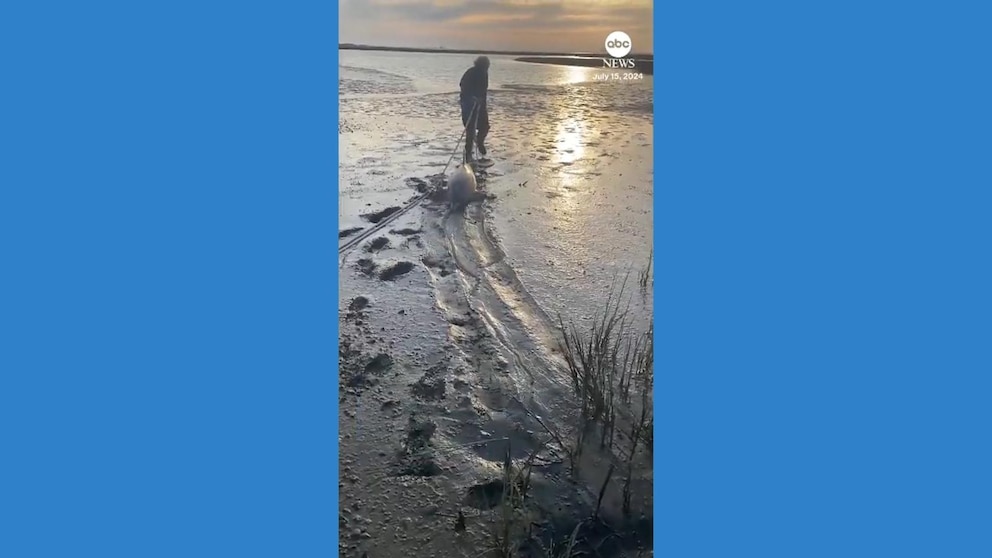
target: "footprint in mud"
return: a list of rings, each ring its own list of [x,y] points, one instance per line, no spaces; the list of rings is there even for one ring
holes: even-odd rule
[[[412,177],[405,180],[406,185],[413,188],[420,193],[425,193],[429,187],[426,181],[419,178]]]
[[[490,419],[481,421],[472,419],[471,415],[467,415],[453,435],[458,441],[466,443],[479,458],[492,463],[503,463],[508,453],[513,460],[526,460],[536,451],[541,449],[543,444],[539,441],[534,429],[540,426],[529,427],[499,411],[490,410]]]
[[[352,370],[347,379],[346,386],[353,388],[362,388],[374,386],[379,382],[378,377],[381,376],[392,367],[393,359],[388,355],[384,353],[379,353],[368,362],[359,370]]]
[[[365,249],[368,252],[375,252],[379,251],[383,249],[389,245],[389,240],[385,237],[377,237],[370,242]]]
[[[430,254],[422,256],[421,260],[426,266],[432,269],[437,269],[440,277],[446,277],[452,273],[452,271],[446,264],[446,262],[442,261],[435,256]]]
[[[506,493],[505,484],[502,479],[496,479],[470,486],[463,501],[466,506],[481,510],[490,510],[498,507],[503,500]]]
[[[431,400],[439,400],[445,398],[446,386],[445,380],[442,376],[432,375],[429,371],[411,386],[411,390],[414,395],[421,398]]]
[[[391,233],[396,234],[402,236],[408,236],[421,233],[423,229],[404,228],[402,229],[395,229],[390,231]]]
[[[439,475],[442,471],[433,458],[430,441],[437,428],[437,424],[429,420],[423,421],[417,420],[412,414],[408,420],[406,439],[398,456],[400,476],[410,475],[426,477]]]
[[[377,267],[375,263],[371,259],[367,258],[362,258],[357,261],[356,264],[357,269],[364,274],[370,276],[374,274]]]
[[[347,316],[348,318],[361,316],[363,310],[365,310],[370,304],[370,300],[364,296],[357,296],[349,303]]]
[[[379,276],[380,280],[386,281],[390,281],[394,280],[398,277],[410,272],[415,266],[410,262],[402,261],[396,263],[380,272]]]
[[[347,237],[355,233],[362,231],[364,227],[354,227],[339,231],[339,239]]]
[[[392,366],[393,360],[390,356],[384,353],[378,353],[365,367],[365,372],[368,374],[380,374]]]
[[[374,224],[376,224],[380,222],[384,219],[395,213],[400,210],[400,207],[392,206],[394,207],[388,207],[380,211],[361,215],[363,216],[361,217]]]
[[[341,335],[339,338],[339,354],[341,359],[343,360],[355,358],[361,355],[361,352],[352,346],[352,340],[345,335]]]
[[[429,367],[422,377],[414,383],[410,385],[412,394],[419,398],[430,400],[437,400],[445,398],[446,388],[446,377],[449,370],[449,365],[447,361],[442,361]]]

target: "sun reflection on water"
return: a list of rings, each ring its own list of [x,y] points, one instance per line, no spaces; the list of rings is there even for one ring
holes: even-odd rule
[[[588,81],[589,77],[589,69],[584,67],[572,66],[566,66],[567,72],[565,75],[564,84],[576,84]]]
[[[584,151],[584,145],[583,140],[587,131],[586,123],[582,119],[574,117],[570,117],[559,121],[556,132],[556,153],[555,162],[562,166],[569,166],[581,159]]]

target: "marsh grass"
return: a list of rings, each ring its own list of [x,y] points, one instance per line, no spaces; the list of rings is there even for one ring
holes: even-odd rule
[[[583,451],[587,446],[591,434],[598,433],[599,448],[617,456],[622,477],[622,511],[626,517],[631,513],[631,487],[640,455],[650,457],[653,453],[653,369],[654,335],[652,319],[646,330],[638,331],[630,317],[630,299],[626,296],[629,272],[613,284],[604,307],[586,327],[567,322],[559,315],[559,324],[562,332],[561,349],[573,390],[577,399],[579,421],[574,442],[567,451],[571,462],[570,471],[575,475]],[[643,288],[647,285],[650,267],[650,256],[648,266],[641,274],[639,282]],[[600,491],[600,503],[616,463],[611,463],[610,472]],[[626,436],[625,442],[618,445],[618,427]]]
[[[502,558],[509,558],[516,556],[520,543],[531,536],[531,514],[524,504],[531,486],[532,473],[539,453],[546,449],[551,440],[538,445],[519,466],[513,462],[510,443],[508,439],[501,470],[502,491],[496,513],[491,545],[482,554]]]
[[[651,273],[652,269],[653,255],[653,247],[649,253],[648,261],[645,267],[639,273],[639,284],[643,292],[646,291],[649,286],[653,286],[653,278]]]
[[[539,417],[533,416],[551,436],[522,462],[513,463],[508,442],[501,470],[502,492],[500,504],[494,510],[494,523],[490,544],[480,556],[516,557],[524,542],[537,538],[532,531],[539,514],[526,501],[538,454],[545,450],[555,454],[554,447],[560,448],[567,458],[569,475],[579,480],[583,452],[599,450],[600,454],[587,462],[596,463],[605,455],[609,463],[606,475],[589,489],[596,498],[594,510],[577,524],[567,538],[550,541],[538,554],[547,558],[568,558],[587,554],[588,536],[610,528],[601,510],[611,490],[620,490],[623,515],[629,519],[631,515],[632,483],[641,464],[648,463],[653,447],[653,319],[646,329],[639,331],[631,317],[628,287],[629,272],[614,282],[604,306],[591,322],[582,325],[559,318],[561,333],[561,351],[574,394],[579,422],[570,436],[554,430]],[[648,284],[642,271],[638,282],[642,287]]]
[[[629,328],[629,313],[624,301],[627,278],[617,287],[612,288],[608,296],[605,310],[595,317],[588,331],[583,331],[575,324],[566,324],[563,318],[559,315],[559,323],[562,333],[562,352],[580,409],[580,425],[577,443],[578,448],[583,448],[589,425],[598,424],[600,428],[600,447],[605,448],[608,440],[612,444],[616,413],[617,395],[625,393],[625,385],[629,385],[628,368],[625,364],[630,361],[632,347],[624,337],[624,330]]]
[[[550,546],[545,552],[546,558],[572,558],[575,554],[575,549],[579,532],[583,525],[583,522],[579,522],[575,527],[568,539],[560,543],[556,543],[552,542]]]

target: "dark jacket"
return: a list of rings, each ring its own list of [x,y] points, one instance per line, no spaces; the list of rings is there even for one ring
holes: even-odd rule
[[[461,91],[460,96],[462,100],[467,100],[476,97],[485,102],[488,88],[488,71],[477,66],[473,66],[466,71],[461,78],[460,85]]]

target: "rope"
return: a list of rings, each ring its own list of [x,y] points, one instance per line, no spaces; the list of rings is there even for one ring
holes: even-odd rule
[[[370,236],[380,231],[395,219],[404,214],[417,205],[433,193],[433,189],[428,191],[411,200],[397,211],[384,218],[372,228],[366,230],[339,246],[339,256],[343,255],[352,249]],[[477,99],[473,105],[466,123],[463,127],[456,146],[440,174],[445,175],[447,169],[461,146],[461,142],[467,131],[469,124],[475,125],[477,121],[477,117],[476,110],[479,104]],[[463,154],[463,163],[465,162],[465,158]]]

